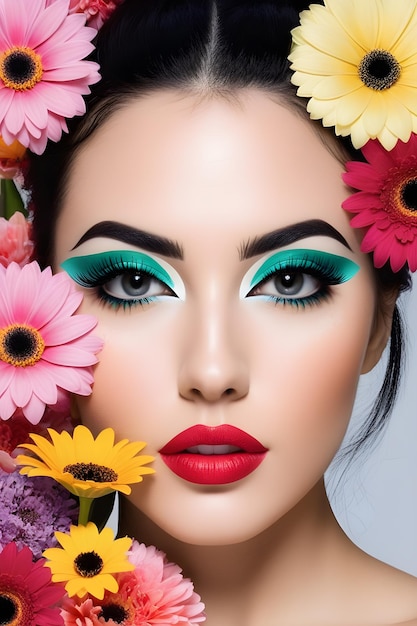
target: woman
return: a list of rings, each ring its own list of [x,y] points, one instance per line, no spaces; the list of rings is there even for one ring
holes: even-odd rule
[[[85,295],[81,310],[98,316],[98,333],[105,341],[91,397],[75,400],[81,420],[95,432],[110,424],[120,437],[145,439],[157,473],[121,506],[121,531],[163,549],[193,580],[206,605],[208,625],[346,625],[417,624],[417,584],[415,579],[369,557],[350,542],[332,516],[322,476],[338,449],[347,428],[360,375],[375,367],[392,333],[390,367],[396,371],[400,358],[399,323],[395,300],[408,283],[408,267],[374,269],[371,255],[360,250],[364,232],[353,229],[341,205],[353,193],[342,180],[345,162],[358,154],[344,141],[307,118],[304,101],[295,95],[287,58],[302,2],[141,2],[126,0],[102,29],[97,46],[103,80],[94,88],[86,116],[72,125],[69,135],[32,161],[33,197],[36,209],[34,226],[38,259],[68,273]],[[380,430],[385,418],[373,415],[364,427],[365,435]],[[391,380],[381,403],[390,405],[394,394]],[[41,185],[47,171],[49,186]]]

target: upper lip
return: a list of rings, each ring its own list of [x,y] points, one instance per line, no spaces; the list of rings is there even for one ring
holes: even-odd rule
[[[191,427],[181,432],[175,436],[165,445],[158,451],[162,454],[174,454],[186,451],[189,448],[199,445],[227,445],[234,446],[245,452],[252,453],[260,453],[268,451],[258,440],[244,431],[234,426],[226,424],[212,427],[200,424]]]

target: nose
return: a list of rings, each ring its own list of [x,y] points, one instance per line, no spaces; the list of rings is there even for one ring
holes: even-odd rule
[[[238,325],[231,311],[227,314],[215,306],[199,315],[193,317],[193,321],[187,325],[186,335],[183,346],[183,356],[179,371],[179,377],[178,386],[180,395],[186,399],[196,401],[204,401],[212,403],[223,401],[234,401],[243,398],[249,392],[249,371],[247,359],[244,355],[243,342],[239,332]]]

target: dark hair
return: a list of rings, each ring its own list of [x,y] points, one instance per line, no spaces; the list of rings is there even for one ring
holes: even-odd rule
[[[125,0],[101,30],[97,39],[96,57],[101,66],[102,80],[94,88],[88,99],[86,116],[70,121],[68,134],[57,144],[50,143],[42,156],[32,155],[29,177],[34,205],[34,234],[37,256],[41,265],[51,264],[55,223],[65,194],[72,162],[79,148],[104,121],[131,99],[161,89],[179,89],[205,97],[215,95],[231,98],[238,89],[253,87],[263,90],[306,116],[305,103],[295,95],[295,89],[290,82],[290,72],[287,57],[291,43],[290,30],[298,24],[299,13],[311,3],[307,0],[245,1],[225,0]],[[379,433],[391,412],[397,394],[404,348],[401,319],[397,307],[394,312],[387,369],[384,382],[371,414],[351,448],[356,451],[373,435]],[[395,274],[386,266],[374,272],[380,292],[397,293],[410,287],[409,272],[405,269]],[[347,139],[338,139],[342,149],[356,159],[361,158]],[[328,132],[317,122],[318,133]]]

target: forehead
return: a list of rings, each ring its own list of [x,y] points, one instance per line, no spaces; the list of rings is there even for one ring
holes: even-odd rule
[[[74,161],[62,213],[58,222],[57,247],[71,248],[87,229],[96,223],[105,220],[117,220],[144,230],[181,240],[188,235],[205,238],[213,227],[235,237],[246,238],[302,220],[323,219],[341,231],[354,250],[358,248],[357,236],[349,225],[349,218],[341,208],[341,202],[349,193],[341,179],[343,168],[313,127],[312,123],[273,100],[266,94],[254,90],[244,92],[232,101],[224,98],[199,99],[174,92],[160,92],[129,102],[112,116],[85,144]]]

